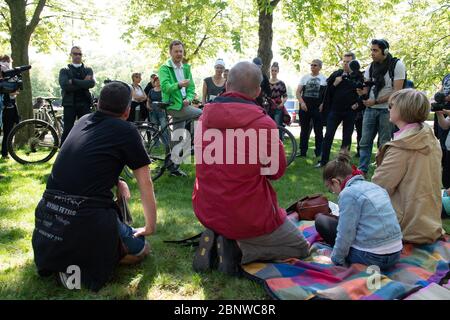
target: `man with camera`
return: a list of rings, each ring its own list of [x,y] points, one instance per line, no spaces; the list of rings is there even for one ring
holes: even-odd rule
[[[35,211],[35,227],[32,240],[35,262],[40,276],[56,274],[61,284],[66,286],[69,267],[78,266],[82,284],[95,291],[99,290],[110,278],[118,263],[131,264],[140,262],[150,251],[144,237],[153,234],[156,229],[156,203],[148,166],[150,160],[142,142],[142,138],[134,125],[126,121],[130,113],[131,91],[129,84],[113,81],[104,86],[100,94],[98,105],[98,111],[84,116],[75,124],[57,156],[47,183],[45,192]],[[128,225],[113,200],[112,189],[116,187],[119,199],[130,199],[130,193],[128,185],[118,177],[125,165],[132,169],[140,191],[145,223],[145,227],[135,229]]]
[[[363,97],[363,103],[366,108],[363,120],[362,137],[360,143],[360,162],[359,169],[367,175],[371,158],[374,138],[378,133],[379,139],[379,147],[391,140],[392,130],[392,126],[389,120],[388,99],[395,92],[403,88],[406,77],[406,68],[402,61],[392,56],[389,52],[389,45],[387,41],[383,39],[374,39],[371,43],[371,56],[373,61],[365,71],[364,77],[366,81],[366,85],[363,89],[357,88],[357,94]]]
[[[432,111],[436,111],[436,115],[437,121],[439,127],[437,136],[441,142],[441,146],[443,150],[442,167],[443,165],[442,182],[445,189],[450,188],[450,133],[449,135],[450,126],[450,74],[447,74],[444,78],[442,82],[442,87],[440,91],[435,95],[435,103],[432,104]]]
[[[71,50],[70,55],[72,59],[72,63],[65,68],[61,68],[59,75],[59,83],[61,88],[62,100],[62,104],[64,108],[63,114],[64,128],[61,140],[61,145],[63,144],[72,128],[76,119],[80,118],[84,115],[90,113],[90,109],[92,104],[92,97],[89,90],[95,86],[95,80],[93,72],[91,68],[85,66],[82,60],[83,53],[79,46],[74,46]]]
[[[355,59],[354,53],[350,52],[343,55],[342,65],[342,69],[334,72],[327,80],[327,89],[324,100],[324,110],[327,109],[328,113],[326,131],[322,146],[322,154],[321,161],[314,167],[319,168],[325,166],[329,160],[331,147],[334,139],[335,133],[340,123],[343,122],[342,142],[341,149],[350,149],[356,114],[356,110],[358,107],[358,96],[356,91],[358,84],[363,82],[363,76],[359,69],[359,64]],[[350,63],[354,63],[358,67],[354,70],[350,69]]]
[[[8,79],[6,85],[10,85],[8,87],[7,93],[0,93],[1,98],[0,105],[4,112],[0,112],[2,125],[3,136],[1,150],[1,156],[3,160],[8,159],[7,140],[9,134],[15,125],[20,121],[20,117],[17,108],[16,101],[16,97],[19,93],[19,88],[13,79]],[[0,56],[0,78],[3,78],[7,71],[12,71],[12,64],[13,60],[8,55]],[[6,79],[9,77],[5,77]]]
[[[192,77],[190,64],[183,63],[184,55],[184,45],[180,40],[175,40],[170,43],[169,50],[171,58],[159,68],[159,77],[161,85],[162,101],[171,104],[167,109],[168,113],[173,117],[173,121],[178,123],[173,124],[173,130],[185,128],[186,122],[198,117],[202,114],[202,110],[191,105],[195,95],[195,85]],[[169,167],[171,176],[187,176],[184,172],[179,169],[179,164],[172,163]],[[190,146],[190,141],[182,141],[184,147],[188,142]],[[186,139],[185,135],[182,136]],[[180,153],[179,157],[182,158]]]

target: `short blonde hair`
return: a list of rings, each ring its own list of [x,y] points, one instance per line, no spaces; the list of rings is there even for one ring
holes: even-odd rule
[[[428,99],[424,93],[414,89],[409,88],[400,90],[392,94],[389,99],[389,104],[396,108],[398,110],[400,118],[404,121],[408,123],[417,123],[424,122],[428,117],[430,110],[430,103]]]
[[[134,72],[136,73],[132,73],[132,79],[134,79],[134,78],[139,76],[140,78],[142,74],[139,72]]]

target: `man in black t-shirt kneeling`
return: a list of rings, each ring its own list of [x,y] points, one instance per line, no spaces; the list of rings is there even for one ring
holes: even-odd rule
[[[53,166],[44,194],[35,211],[35,227],[32,241],[36,266],[40,275],[45,276],[56,273],[61,284],[73,289],[79,283],[95,291],[99,290],[110,278],[118,263],[132,264],[141,261],[149,252],[149,247],[144,237],[156,232],[156,203],[148,166],[150,162],[141,137],[133,124],[126,121],[130,111],[131,91],[127,84],[119,82],[111,82],[102,89],[99,100],[97,112],[82,117],[74,126],[63,145]],[[113,199],[112,188],[117,187],[118,196],[129,198],[130,194],[127,184],[118,178],[125,165],[132,169],[137,180],[141,196],[146,227],[134,229],[119,220],[117,207]]]

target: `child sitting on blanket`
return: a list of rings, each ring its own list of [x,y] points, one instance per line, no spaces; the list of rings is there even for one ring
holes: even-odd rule
[[[350,157],[346,151],[341,151],[337,158],[326,165],[323,171],[323,179],[328,189],[339,196],[339,218],[320,214],[316,216],[315,226],[318,232],[326,242],[334,247],[332,252],[331,259],[334,264],[339,265],[358,263],[368,265],[376,265],[382,269],[388,269],[398,262],[402,248],[402,233],[388,194],[383,188],[370,182],[365,181],[360,171],[350,164]]]

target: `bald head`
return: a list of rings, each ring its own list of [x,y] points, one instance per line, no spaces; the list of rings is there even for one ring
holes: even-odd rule
[[[260,69],[254,64],[249,62],[239,62],[230,70],[228,75],[227,82],[227,91],[236,91],[244,94],[251,98],[256,98],[259,94],[261,89],[260,85],[262,81],[262,73]]]

